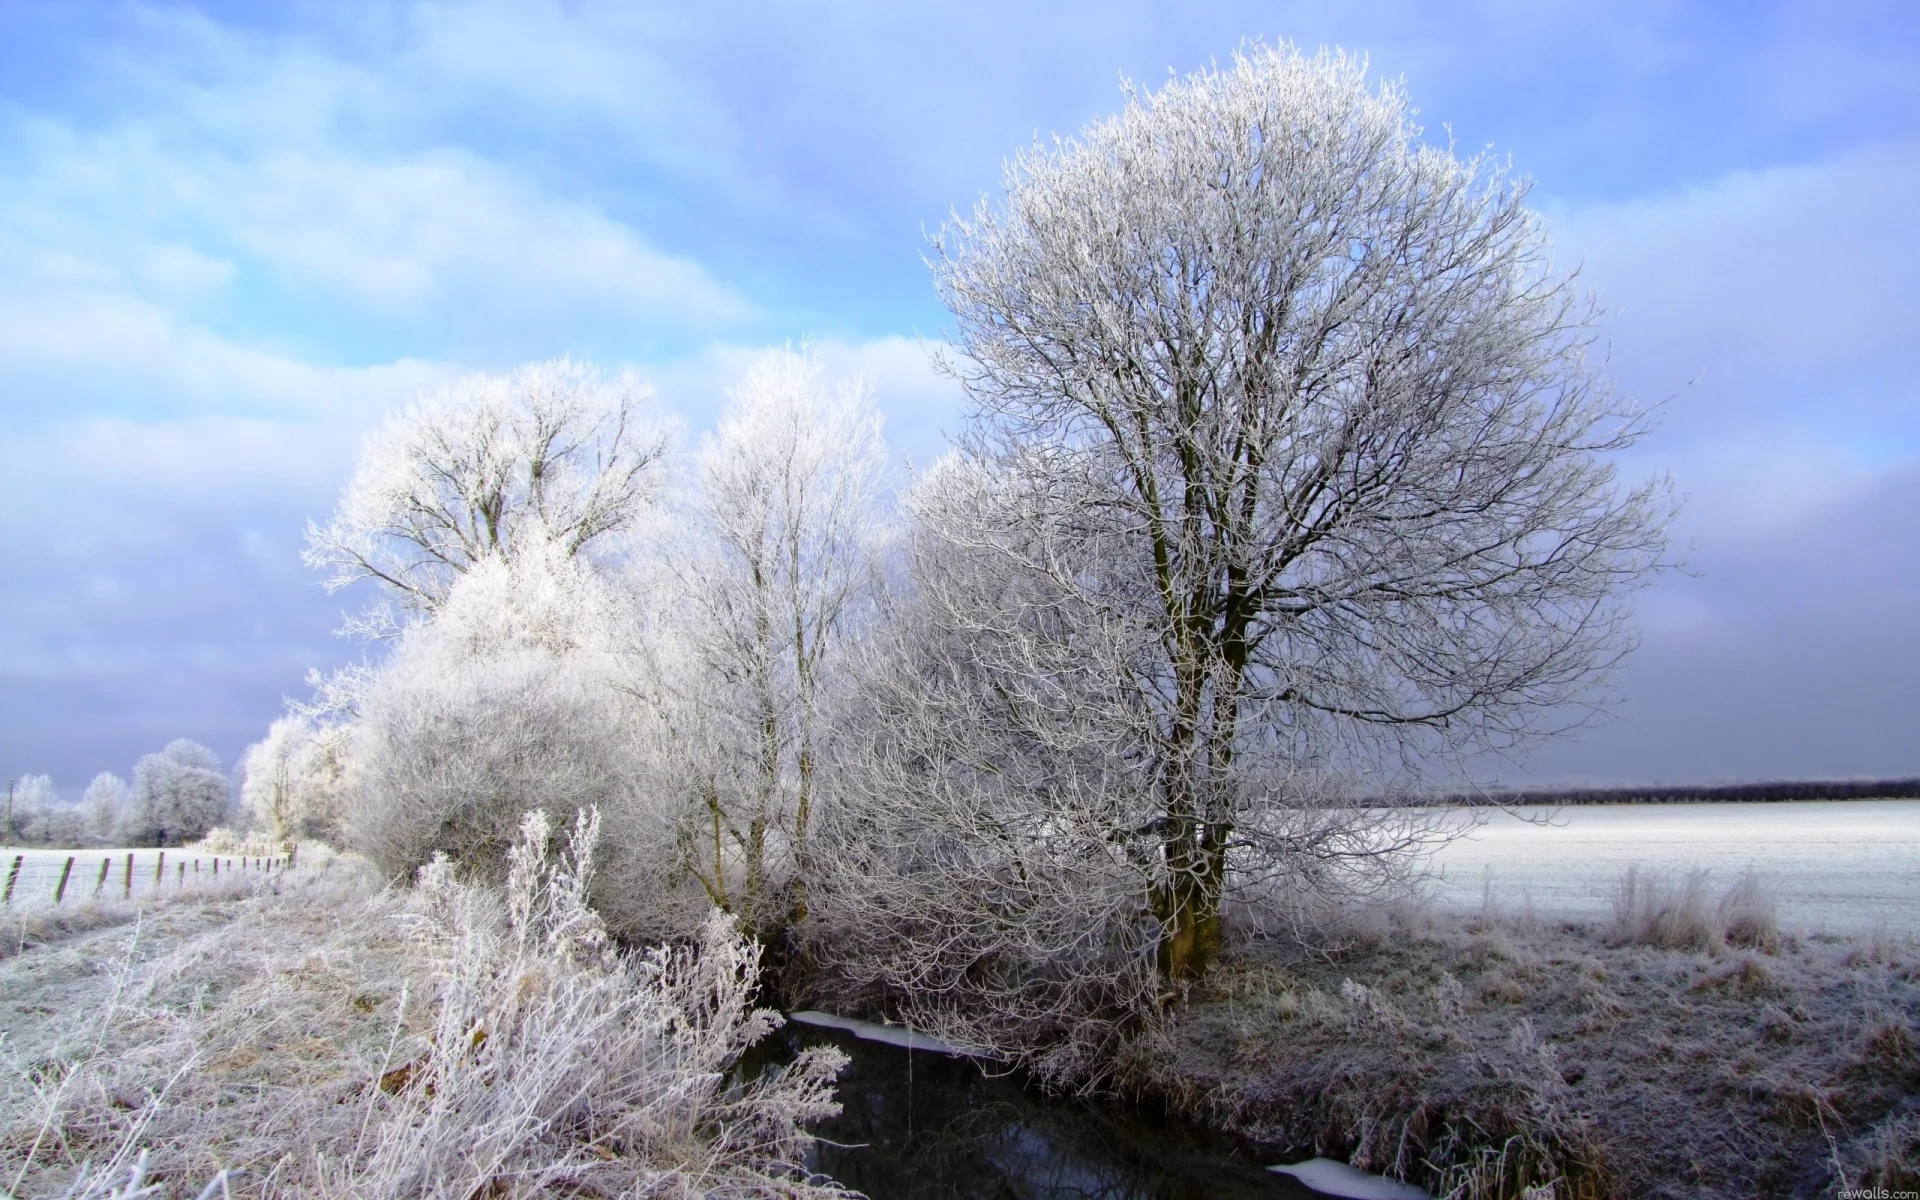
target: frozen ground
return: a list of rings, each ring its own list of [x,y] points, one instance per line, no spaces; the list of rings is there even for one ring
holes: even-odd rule
[[[1540,917],[1606,918],[1613,889],[1628,864],[1680,873],[1697,866],[1709,870],[1714,884],[1724,886],[1750,865],[1768,877],[1777,889],[1782,930],[1826,933],[1920,935],[1920,800],[1875,801],[1593,805],[1486,812],[1487,822],[1436,854],[1435,898],[1443,909],[1478,909],[1489,871],[1496,903],[1510,915],[1530,904]],[[1523,818],[1549,817],[1550,824],[1533,824]]]
[[[155,872],[160,852],[154,849],[40,849],[0,847],[0,888],[4,888],[17,856],[22,862],[7,906],[11,908],[36,908],[51,905],[65,861],[72,855],[74,863],[63,901],[68,906],[94,898],[97,888],[102,899],[118,899],[126,894],[126,856],[133,854],[131,894],[136,897],[151,894],[156,886]],[[165,850],[164,878],[159,885],[163,892],[171,892],[181,886],[212,882],[215,856],[201,851]],[[239,870],[247,874],[260,874],[261,859],[222,854],[218,859],[221,874]],[[103,860],[110,865],[104,882],[100,883]]]

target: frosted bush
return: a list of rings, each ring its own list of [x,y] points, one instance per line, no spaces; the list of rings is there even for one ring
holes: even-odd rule
[[[458,880],[448,859],[437,858],[420,872],[420,938],[433,957],[437,995],[430,1035],[418,1056],[384,1072],[381,1088],[394,1095],[372,1135],[372,1156],[349,1183],[356,1196],[526,1195],[561,1186],[590,1194],[838,1194],[809,1183],[800,1163],[811,1140],[802,1124],[838,1113],[831,1083],[847,1060],[836,1049],[807,1050],[784,1073],[732,1084],[728,1074],[743,1052],[782,1023],[776,1012],[751,1007],[760,952],[723,913],[710,916],[694,949],[656,949],[630,957],[612,950],[603,925],[586,903],[599,814],[581,812],[559,857],[548,858],[548,818],[538,811],[527,816],[511,853],[505,895]]]
[[[632,706],[612,645],[618,625],[615,602],[585,568],[562,555],[527,552],[516,561],[488,560],[461,576],[435,620],[410,629],[393,656],[366,687],[352,741],[340,822],[345,840],[393,878],[409,878],[438,852],[475,877],[501,881],[521,813],[537,807],[565,819],[590,806],[606,814],[612,849],[598,898],[602,912],[626,934],[643,937],[684,936],[699,920],[672,885],[670,819],[644,783],[644,764]]]

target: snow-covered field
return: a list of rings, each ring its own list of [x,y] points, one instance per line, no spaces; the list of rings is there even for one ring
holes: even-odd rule
[[[1478,909],[1489,870],[1496,903],[1510,915],[1530,904],[1540,917],[1603,918],[1610,914],[1609,898],[1624,869],[1632,862],[1659,872],[1707,868],[1715,886],[1725,886],[1750,865],[1768,878],[1778,892],[1781,929],[1802,932],[1920,935],[1920,800],[1598,805],[1492,812],[1485,823],[1436,854],[1435,897],[1441,907],[1456,910]],[[1549,824],[1532,824],[1522,818],[1551,816]]]
[[[22,862],[7,906],[18,909],[51,905],[67,857],[75,859],[64,896],[64,904],[70,906],[94,898],[117,899],[127,895],[127,856],[132,854],[131,896],[138,897],[152,894],[156,887],[156,870],[161,852],[151,848],[131,849],[40,849],[0,847],[0,888],[4,887],[17,856]],[[215,856],[191,850],[166,849],[163,878],[157,883],[162,893],[213,882]],[[262,872],[262,859],[221,854],[218,868],[223,879],[234,872],[255,876]],[[109,865],[104,884],[101,873],[103,861]]]

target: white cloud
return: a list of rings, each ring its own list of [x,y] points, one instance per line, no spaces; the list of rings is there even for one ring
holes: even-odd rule
[[[106,417],[151,424],[221,413],[279,417],[304,422],[323,418],[353,427],[449,372],[445,365],[408,359],[363,368],[323,364],[271,347],[259,347],[215,334],[155,302],[123,292],[17,288],[0,284],[0,369],[8,377],[8,404],[16,431]]]
[[[351,154],[274,153],[252,161],[213,163],[203,177],[208,191],[223,198],[208,217],[230,232],[236,242],[298,283],[333,287],[385,309],[427,318],[435,308],[567,310],[614,305],[633,318],[697,327],[735,321],[752,309],[695,261],[654,250],[637,232],[585,207],[544,194],[482,160],[455,151],[435,151],[396,160],[372,162]]]
[[[1676,419],[1704,406],[1715,420],[1752,420],[1808,411],[1817,398],[1830,419],[1904,417],[1895,407],[1913,400],[1907,348],[1919,311],[1912,282],[1920,273],[1920,227],[1911,220],[1912,197],[1920,191],[1920,145],[1902,143],[1859,150],[1828,161],[1735,173],[1683,192],[1586,207],[1549,206],[1554,238],[1563,261],[1584,261],[1584,280],[1613,311],[1607,326],[1632,384],[1658,395],[1676,392],[1697,375],[1709,386],[1679,397]],[[1808,396],[1809,386],[1823,387],[1824,396]]]
[[[124,88],[119,108],[86,119],[56,118],[17,109],[0,115],[0,309],[16,321],[0,350],[30,375],[49,364],[155,357],[157,343],[223,342],[226,355],[252,347],[304,344],[329,361],[376,360],[404,350],[509,357],[558,352],[580,337],[708,337],[753,315],[754,306],[692,257],[661,248],[646,232],[610,215],[567,182],[466,148],[453,130],[437,133],[422,115],[476,82],[447,75],[458,55],[423,36],[395,51],[414,71],[348,62],[301,43],[241,35],[186,13],[147,13],[165,35],[155,63],[123,61],[113,79]],[[421,9],[415,19],[431,31],[435,10]]]
[[[40,305],[48,293],[122,293],[178,310],[203,309],[239,284],[283,292],[310,308],[365,309],[403,319],[428,343],[476,319],[544,324],[557,313],[694,330],[726,325],[751,314],[751,306],[692,259],[661,252],[634,230],[586,206],[553,196],[468,153],[440,150],[375,160],[340,147],[315,152],[253,146],[246,154],[210,153],[205,146],[157,147],[146,134],[115,134],[80,139],[13,138],[23,151],[0,182],[0,238],[12,264],[0,287]]]
[[[775,202],[779,183],[755,161],[744,129],[714,87],[710,72],[713,12],[690,21],[688,11],[667,5],[533,3],[419,4],[407,12],[408,43],[398,50],[390,79],[433,83],[402,102],[429,109],[453,102],[472,108],[511,109],[520,121],[556,129],[563,137],[578,136],[582,125],[591,141],[629,154],[681,178],[697,180],[725,195],[733,203],[756,208]]]

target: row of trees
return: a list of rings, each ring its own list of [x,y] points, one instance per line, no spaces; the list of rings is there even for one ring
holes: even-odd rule
[[[1611,398],[1591,361],[1590,309],[1551,260],[1521,183],[1493,164],[1425,144],[1397,87],[1368,87],[1355,60],[1275,48],[1129,98],[1121,115],[1013,160],[1000,201],[953,220],[934,241],[934,273],[957,330],[945,364],[973,406],[950,454],[891,496],[874,400],[858,381],[832,387],[805,353],[771,354],[734,391],[717,429],[684,459],[640,386],[565,360],[467,381],[417,403],[371,437],[332,521],[311,527],[309,557],[336,588],[372,578],[383,599],[353,625],[390,643],[380,662],[325,680],[313,707],[256,749],[275,826],[329,825],[399,876],[439,851],[496,872],[523,810],[599,807],[609,822],[600,907],[630,932],[684,932],[710,904],[741,915],[761,935],[795,935],[954,1037],[1060,1050],[1061,1070],[1080,1069],[1105,1028],[1208,970],[1235,898],[1292,906],[1391,884],[1428,831],[1402,814],[1351,803],[1480,752],[1522,748],[1629,645],[1623,597],[1659,560],[1666,517],[1661,482],[1622,488],[1606,458],[1642,435],[1640,415]]]
[[[20,844],[66,847],[89,845],[176,845],[199,838],[230,817],[232,789],[217,757],[204,746],[187,739],[176,739],[161,751],[142,757],[136,764],[131,785],[110,771],[96,774],[77,805],[63,804],[50,776],[30,774],[19,781],[10,800],[8,840]]]

